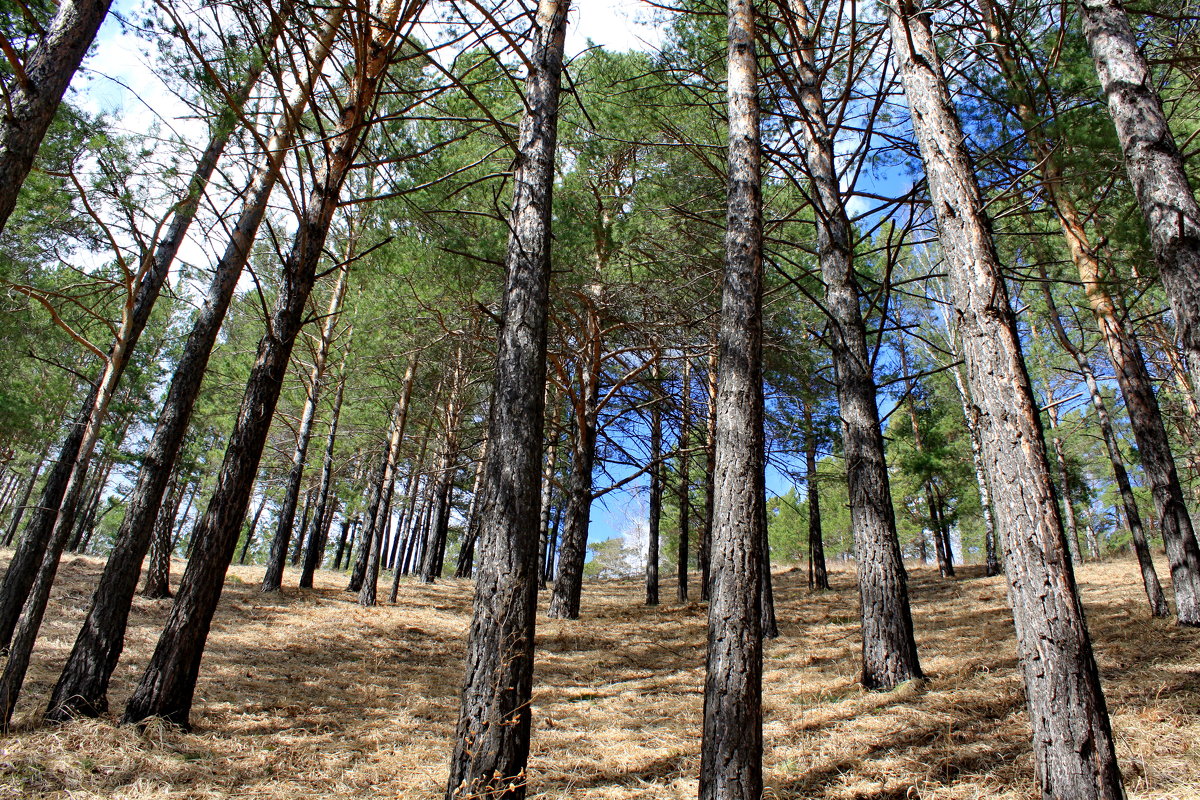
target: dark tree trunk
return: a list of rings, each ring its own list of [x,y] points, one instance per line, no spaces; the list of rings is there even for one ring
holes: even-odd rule
[[[1122,3],[1117,0],[1080,0],[1084,31],[1122,148],[1126,167],[1147,227],[1164,289],[1170,302],[1179,336],[1188,356],[1193,382],[1200,381],[1200,209],[1185,172],[1183,158],[1170,130],[1156,86]],[[1185,624],[1200,624],[1199,618]]]
[[[545,563],[543,568],[545,580],[550,581],[555,579],[556,575],[557,556],[559,537],[564,509],[561,503],[554,510],[554,519],[549,532],[548,544],[545,557]]]
[[[971,397],[979,405],[984,456],[1007,556],[1006,571],[1031,722],[1039,784],[1046,798],[1124,798],[1105,702],[1059,516],[1037,407],[985,208],[943,74],[928,15],[915,0],[902,0],[888,9],[892,45],[923,159],[956,311]]]
[[[809,590],[825,591],[829,589],[828,576],[825,559],[823,545],[817,460],[817,438],[812,417],[811,400],[805,399],[802,406],[806,431],[806,484],[809,516],[808,537],[810,569],[809,574]]]
[[[448,799],[484,796],[498,800],[521,800],[526,795],[537,590],[537,528],[543,443],[546,358],[546,323],[549,300],[551,210],[561,73],[569,0],[539,0],[525,89],[526,111],[521,124],[506,264],[507,272],[488,431],[490,446],[485,472],[480,535],[477,547],[476,589],[461,707],[446,794]]]
[[[681,602],[688,601],[688,573],[690,518],[689,448],[690,444],[691,409],[690,362],[685,350],[681,374],[680,429],[678,454],[679,462],[678,502],[679,512],[679,536],[677,558],[677,599]]]
[[[333,456],[345,387],[345,364],[343,356],[342,375],[336,392],[328,436],[322,462],[322,472],[317,507],[309,534],[304,563],[299,582],[300,588],[312,588],[315,571],[319,568],[324,556],[325,540],[327,533],[327,512],[333,475]]]
[[[650,411],[650,448],[648,530],[648,547],[646,567],[646,605],[653,606],[659,604],[659,549],[662,491],[662,420],[660,380],[658,361],[658,351],[652,356],[655,360],[651,392]]]
[[[196,532],[194,551],[183,576],[176,601],[148,665],[125,710],[124,722],[138,722],[154,715],[187,727],[196,680],[212,618],[223,587],[223,578],[231,560],[291,353],[302,325],[333,214],[337,209],[343,181],[354,159],[379,82],[386,70],[396,38],[396,7],[393,3],[374,24],[364,21],[355,30],[370,31],[359,50],[366,61],[357,65],[335,134],[327,141],[325,162],[315,178],[289,252],[284,261],[278,296],[267,335],[262,339],[211,500]]]
[[[553,588],[548,613],[551,618],[577,619],[579,615],[592,500],[593,474],[596,444],[601,370],[601,331],[598,309],[590,296],[587,301],[587,319],[584,337],[586,353],[580,357],[580,383],[575,400],[571,471],[566,491],[566,526],[560,552],[558,576]]]
[[[23,65],[24,76],[14,76],[11,81],[11,90],[6,99],[4,114],[0,118],[0,233],[15,207],[19,192],[68,86],[108,12],[112,0],[62,0],[39,43]]]
[[[905,572],[896,528],[877,401],[877,391],[860,304],[860,293],[853,267],[853,236],[840,188],[834,158],[834,145],[821,94],[821,72],[815,63],[811,16],[803,0],[790,0],[797,45],[793,52],[798,104],[802,114],[805,164],[812,184],[817,226],[817,246],[830,325],[828,338],[832,351],[841,416],[852,529],[854,536],[862,622],[862,684],[869,689],[887,689],[922,675],[913,632]]]
[[[299,526],[293,526],[296,530],[293,539],[291,556],[289,560],[292,567],[297,566],[300,562],[305,541],[305,534],[309,525],[315,500],[314,495],[314,489],[310,488],[305,494],[305,500]]]
[[[719,340],[716,458],[707,656],[699,796],[702,800],[758,800],[762,794],[762,722],[761,699],[762,657],[762,578],[765,508],[762,353],[762,211],[757,66],[754,40],[755,14],[751,0],[728,1],[728,108],[729,132],[726,254]]]
[[[51,716],[85,713],[87,706],[105,706],[108,679],[120,656],[129,612],[141,565],[151,541],[162,498],[184,438],[215,340],[265,211],[282,162],[289,151],[299,113],[296,95],[276,128],[260,166],[248,190],[247,199],[211,281],[207,295],[190,332],[149,445],[122,524],[85,621],[59,682],[66,687],[51,709]],[[331,13],[313,65],[317,72],[331,45],[343,11],[339,8]],[[236,113],[219,147],[205,152],[213,161],[207,172],[209,176],[236,122]],[[168,258],[162,259],[165,275],[186,230],[186,225],[179,233]],[[79,708],[66,708],[67,701],[78,696]],[[244,87],[247,98],[254,84],[249,79]],[[311,82],[303,81],[297,92],[311,88]]]
[[[146,576],[140,595],[150,599],[166,599],[172,596],[170,589],[170,562],[172,551],[172,533],[176,516],[179,510],[184,492],[181,487],[176,486],[173,490],[168,490],[167,499],[160,512],[154,528]],[[63,694],[56,688],[49,711],[59,717],[59,709],[84,698],[78,694]],[[98,715],[107,711],[106,698],[99,698],[105,701],[105,708],[92,707],[84,711],[88,715]],[[65,669],[58,685],[69,682]],[[64,691],[71,691],[70,687],[64,687]],[[72,708],[72,713],[80,713]]]

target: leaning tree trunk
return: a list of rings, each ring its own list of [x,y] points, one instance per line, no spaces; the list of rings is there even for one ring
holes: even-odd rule
[[[728,7],[728,107],[729,131],[726,254],[719,341],[716,456],[707,655],[699,796],[703,800],[758,800],[762,793],[761,628],[761,578],[765,512],[762,351],[762,211],[757,71],[754,39],[755,15],[752,0],[730,0]]]
[[[338,128],[328,142],[325,161],[313,184],[283,269],[278,296],[268,332],[261,341],[213,494],[194,538],[195,544],[172,610],[149,663],[126,708],[125,722],[138,722],[154,715],[187,727],[198,672],[211,621],[223,587],[223,577],[232,558],[265,442],[295,341],[302,326],[332,218],[338,206],[342,185],[356,155],[379,84],[387,70],[397,37],[398,3],[390,3],[369,27],[368,39],[358,51],[363,57],[351,79],[350,95],[342,106]]]
[[[343,356],[330,424],[330,428],[322,461],[322,472],[316,512],[308,536],[303,567],[299,582],[300,588],[312,588],[315,572],[322,562],[325,550],[326,518],[333,477],[333,457],[344,394],[346,380],[345,367],[345,357]]]
[[[1170,130],[1159,95],[1122,3],[1118,0],[1080,0],[1084,35],[1088,42],[1122,149],[1126,167],[1147,227],[1159,271],[1190,366],[1197,393],[1200,394],[1200,208],[1188,180],[1181,153]],[[1200,624],[1199,619],[1187,624]]]
[[[825,306],[830,317],[829,335],[837,379],[837,391],[841,414],[852,529],[855,545],[862,624],[862,684],[869,689],[886,689],[922,675],[913,630],[905,572],[896,527],[877,401],[877,391],[860,304],[860,293],[853,267],[853,235],[838,180],[834,154],[834,142],[821,95],[821,72],[815,63],[811,16],[803,0],[789,0],[798,45],[793,53],[805,162],[813,188],[819,261],[825,288]]]
[[[287,545],[292,539],[297,507],[321,390],[325,377],[329,351],[337,326],[347,286],[348,265],[353,256],[352,244],[347,259],[339,271],[337,284],[331,295],[311,369],[305,401],[302,411],[291,465],[285,485],[285,490],[261,588],[263,592],[277,591],[281,588]],[[297,539],[298,545],[293,564],[298,562],[304,539],[305,527],[302,523]]]
[[[545,397],[547,317],[549,301],[551,209],[562,62],[569,0],[539,0],[525,86],[525,114],[522,120],[516,164],[505,287],[489,422],[489,443],[477,554],[477,580],[461,707],[446,794],[447,798],[489,797],[498,800],[520,800],[526,795],[537,591],[537,524]]]
[[[166,599],[171,597],[170,586],[170,561],[172,549],[172,534],[176,517],[184,494],[183,487],[177,487],[173,490],[168,490],[168,500],[161,510],[155,526],[145,581],[141,593],[147,599]],[[108,709],[91,709],[98,715]],[[57,708],[57,703],[52,702],[51,708]]]
[[[1045,798],[1124,798],[1106,707],[1059,515],[1036,403],[1024,363],[1017,326],[991,234],[989,221],[943,74],[928,15],[916,0],[899,0],[887,7],[893,52],[904,87],[923,160],[956,310],[971,397],[980,405],[984,455],[1007,557],[1006,572],[1031,722],[1038,780]]]
[[[291,95],[249,187],[246,200],[210,282],[206,298],[197,315],[172,378],[152,439],[145,453],[126,513],[83,625],[58,682],[47,718],[57,720],[107,707],[107,686],[122,651],[129,612],[141,564],[149,547],[164,492],[183,443],[213,347],[242,270],[247,261],[283,161],[293,143],[304,91],[310,90],[331,48],[344,12],[340,6],[330,12],[310,64],[310,72]]]
[[[1140,514],[1108,412],[1093,371],[1085,354],[1074,344],[1062,323],[1047,277],[1043,271],[1043,292],[1052,329],[1061,346],[1071,355],[1084,378],[1096,413],[1121,499],[1127,526],[1143,579],[1143,584],[1153,617],[1167,617],[1171,613],[1155,569],[1142,524]],[[1097,551],[1093,557],[1100,557]]]
[[[1055,151],[1044,135],[1032,101],[1019,101],[1016,109],[1041,165],[1048,202],[1058,220],[1121,388],[1148,484],[1151,489],[1171,569],[1179,623],[1200,626],[1200,554],[1162,417],[1140,346],[1101,278],[1101,266],[1082,218],[1067,189]],[[1155,170],[1161,169],[1164,186],[1181,179],[1183,192],[1191,197],[1181,171],[1174,179],[1164,154],[1129,141],[1122,128],[1147,126],[1147,130],[1164,136],[1162,147],[1174,148],[1142,59],[1131,39],[1122,45],[1121,25],[1128,33],[1128,22],[1122,9],[1114,4],[1089,0],[1085,6],[1085,31],[1095,53],[1134,184],[1144,210],[1150,196],[1157,196]],[[1183,262],[1170,267],[1163,266],[1163,244],[1154,240],[1165,284],[1170,272],[1179,297],[1171,296],[1176,318],[1186,338],[1200,336],[1200,329],[1179,312],[1200,296],[1197,283],[1185,292],[1187,269],[1192,269],[1191,281],[1196,281],[1195,270],[1200,264],[1200,229],[1194,213],[1171,222],[1171,210],[1161,207],[1156,215],[1147,214],[1148,224],[1191,224],[1191,233],[1180,242],[1190,241],[1193,254],[1190,268]],[[983,11],[1004,74],[1017,96],[1032,95],[1022,78],[992,0],[984,0]],[[1127,118],[1130,113],[1150,114],[1141,122]],[[1097,20],[1114,27],[1106,31],[1096,30]],[[1100,50],[1106,52],[1107,66],[1101,67]],[[1116,96],[1128,91],[1127,99]],[[1152,118],[1157,112],[1161,125]]]
[[[62,0],[38,44],[17,75],[11,77],[11,88],[7,94],[4,112],[0,117],[0,233],[15,208],[19,192],[68,86],[108,12],[112,0]]]
[[[42,473],[42,469],[50,450],[52,446],[48,445],[42,451],[35,465],[29,474],[28,479],[20,500],[15,509],[8,528],[5,532],[0,546],[10,547],[23,519],[25,513],[29,506],[29,500]]]

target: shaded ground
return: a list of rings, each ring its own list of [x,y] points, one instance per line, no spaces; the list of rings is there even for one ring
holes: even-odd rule
[[[337,573],[319,572],[316,590],[260,595],[261,568],[232,569],[202,669],[190,735],[157,725],[141,733],[106,719],[46,728],[34,724],[76,632],[101,561],[85,558],[67,559],[18,714],[18,732],[0,740],[0,797],[77,798],[278,798],[440,798],[446,777],[472,587],[465,581],[445,581],[434,587],[402,583],[400,605],[361,610]],[[969,567],[957,581],[942,581],[931,569],[912,569],[912,593],[918,644],[930,681],[884,693],[864,693],[856,683],[858,644],[853,572],[833,571],[834,591],[811,596],[799,571],[776,572],[776,595],[782,636],[767,645],[764,684],[767,798],[1035,798],[1026,720],[1002,578],[984,579]],[[587,585],[582,621],[539,620],[531,798],[693,798],[697,789],[705,608],[699,603],[644,608],[638,581]],[[1143,800],[1200,798],[1200,632],[1148,619],[1135,564],[1121,561],[1078,570],[1130,796]],[[126,654],[112,689],[115,719],[148,657],[169,603],[138,599]]]

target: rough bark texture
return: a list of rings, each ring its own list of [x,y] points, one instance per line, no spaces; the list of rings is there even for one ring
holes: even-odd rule
[[[149,663],[126,708],[123,720],[134,723],[155,715],[187,727],[195,684],[211,621],[223,587],[224,575],[232,558],[271,421],[295,341],[299,333],[341,187],[353,161],[379,83],[389,63],[396,35],[397,3],[383,9],[359,50],[364,60],[357,65],[335,134],[330,139],[324,163],[314,181],[290,249],[283,265],[283,274],[269,332],[262,338],[211,500],[194,536],[194,548],[170,614]]]
[[[1178,333],[1189,359],[1193,382],[1200,382],[1200,208],[1185,173],[1183,158],[1171,132],[1146,59],[1141,52],[1122,3],[1117,0],[1081,0],[1083,31],[1089,45],[1122,149],[1128,174],[1147,226],[1160,275],[1173,312]]]
[[[184,493],[181,487],[173,491],[168,491],[168,500],[161,510],[155,525],[146,575],[141,594],[148,599],[165,599],[171,597],[170,586],[170,562],[172,547],[172,535],[174,524]],[[57,689],[51,703],[52,708],[59,707]],[[107,708],[98,708],[96,714],[103,713]],[[84,701],[81,695],[75,693],[74,697]],[[64,676],[60,677],[60,684],[64,683],[65,671]]]
[[[812,184],[817,231],[817,246],[822,276],[842,425],[852,530],[854,536],[862,622],[862,684],[869,689],[886,689],[922,675],[913,632],[905,572],[895,522],[877,402],[877,393],[860,304],[860,293],[854,269],[852,232],[838,181],[834,157],[834,144],[821,93],[821,72],[815,63],[809,11],[803,0],[789,0],[797,43],[792,56],[805,164]]]
[[[719,340],[715,482],[707,656],[699,797],[703,800],[758,800],[762,794],[762,709],[761,577],[765,511],[762,363],[762,217],[760,149],[753,3],[748,0],[730,0],[728,7],[728,104],[729,134],[726,257]]]
[[[263,217],[282,162],[292,144],[300,110],[298,96],[294,93],[282,118],[277,125],[221,259],[216,267],[204,301],[195,319],[174,374],[127,507],[126,513],[82,628],[60,678],[50,716],[57,717],[88,713],[87,708],[105,707],[108,681],[120,656],[131,603],[142,562],[149,547],[166,488],[183,441],[216,338]],[[311,72],[318,73],[342,18],[342,10],[331,11],[317,49]],[[213,167],[225,143],[211,155]],[[311,88],[311,77],[301,81],[301,88]],[[247,96],[253,85],[248,81],[245,87]]]
[[[541,0],[538,7],[525,87],[525,111],[520,130],[504,294],[488,432],[490,445],[485,473],[477,557],[477,580],[461,706],[446,793],[447,798],[525,798],[527,783],[526,765],[529,751],[537,579],[537,532],[540,470],[542,465],[550,263],[551,209],[562,62],[569,0]]]
[[[1046,798],[1124,798],[1105,702],[1060,521],[1039,416],[983,201],[942,72],[928,14],[913,0],[901,0],[887,8],[893,52],[904,86],[923,160],[949,278],[972,399],[981,407],[983,451],[1006,555],[1006,573],[1030,715],[1038,780]]]
[[[1200,625],[1200,553],[1183,496],[1170,444],[1141,348],[1102,279],[1099,256],[1088,235],[1083,218],[1065,184],[1055,149],[1045,136],[1033,94],[1022,73],[1000,13],[992,0],[983,0],[982,11],[1002,71],[1012,90],[1015,108],[1039,164],[1047,202],[1055,214],[1083,286],[1124,397],[1148,484],[1152,493],[1171,568],[1180,624]],[[1084,3],[1107,22],[1087,22],[1089,11],[1085,7],[1085,29],[1094,50],[1103,49],[1113,61],[1100,76],[1110,75],[1106,88],[1112,109],[1114,102],[1127,114],[1162,110],[1148,83],[1123,87],[1121,82],[1140,70],[1145,74],[1145,64],[1133,43],[1123,9],[1110,3]],[[1140,554],[1135,534],[1134,548],[1139,558],[1153,614],[1160,610],[1153,585],[1159,583],[1147,554]],[[1132,177],[1134,173],[1133,161],[1144,155],[1157,165],[1158,161],[1121,135]],[[1138,200],[1146,207],[1145,196],[1153,187],[1141,187]],[[1136,510],[1126,518],[1140,529],[1140,519]],[[1128,43],[1121,45],[1121,23],[1129,34]],[[1149,131],[1160,131],[1153,119],[1145,119]],[[1128,91],[1131,108],[1122,103],[1122,92]],[[1194,271],[1200,260],[1193,260],[1192,282],[1197,279]],[[1107,33],[1095,25],[1113,25]],[[1194,233],[1191,240],[1194,247],[1200,244]],[[1062,326],[1055,313],[1052,325]],[[1173,147],[1168,131],[1165,145]],[[1117,109],[1112,112],[1121,127]],[[1133,60],[1121,66],[1125,56]],[[1124,118],[1125,126],[1136,123]],[[1194,215],[1191,230],[1197,230]]]
[[[20,189],[31,168],[40,145],[55,115],[63,95],[108,12],[112,0],[66,0],[60,3],[41,40],[24,64],[25,81],[10,77],[11,85],[4,112],[0,117],[0,231],[2,231],[16,204]]]
[[[705,513],[704,526],[698,548],[698,565],[700,573],[701,591],[701,601],[709,600],[711,537],[713,519],[715,454],[716,420],[715,412],[717,388],[717,345],[714,340],[710,349],[706,387],[708,404],[706,411],[705,476]]]

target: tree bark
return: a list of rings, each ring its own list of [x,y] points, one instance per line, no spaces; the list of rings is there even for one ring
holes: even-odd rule
[[[315,572],[319,568],[324,556],[325,522],[333,476],[333,456],[344,395],[346,379],[345,368],[345,357],[343,356],[340,378],[338,382],[330,424],[330,428],[322,461],[322,475],[314,521],[309,531],[304,563],[299,582],[300,588],[312,588]]]
[[[1080,0],[1084,35],[1091,49],[1100,83],[1105,93],[1132,186],[1147,227],[1159,271],[1191,369],[1193,382],[1200,381],[1200,209],[1185,172],[1183,157],[1170,130],[1159,95],[1122,3],[1117,0]]]
[[[758,800],[762,794],[762,577],[765,512],[762,351],[762,210],[757,65],[754,39],[755,13],[752,0],[728,0],[728,198],[725,265],[719,340],[716,459],[707,655],[699,796],[702,800]]]
[[[54,117],[66,90],[109,10],[112,0],[62,0],[39,43],[23,65],[24,77],[13,76],[11,90],[6,98],[5,111],[0,117],[0,233],[15,207],[20,189],[31,168],[41,143]]]
[[[691,493],[689,469],[690,465],[689,455],[691,418],[691,398],[690,361],[685,348],[681,373],[680,420],[680,433],[678,443],[679,472],[678,476],[677,499],[679,510],[679,535],[677,557],[677,601],[688,602],[688,573],[690,518],[690,497]]]
[[[293,93],[270,140],[230,239],[213,275],[204,304],[197,315],[174,374],[155,431],[146,452],[126,514],[85,620],[59,681],[48,718],[61,719],[105,706],[108,681],[121,653],[129,611],[140,567],[150,543],[163,495],[188,428],[192,412],[220,327],[263,217],[281,165],[293,143],[296,125],[303,109],[301,100],[311,87],[329,51],[343,12],[338,6],[331,11],[315,52],[309,73]],[[214,168],[220,149],[213,156]]]
[[[35,488],[37,481],[42,476],[42,469],[49,454],[51,447],[49,444],[41,453],[35,465],[31,471],[20,501],[15,508],[12,519],[0,545],[4,547],[10,547],[29,506],[29,500]]]
[[[509,800],[521,800],[526,794],[537,590],[537,529],[546,375],[546,323],[549,300],[551,210],[561,74],[569,0],[539,0],[525,86],[525,111],[520,131],[502,313],[488,432],[490,445],[484,481],[474,612],[468,641],[466,673],[446,795],[449,800],[480,796]]]
[[[167,499],[160,512],[154,528],[149,561],[141,595],[149,599],[166,599],[172,596],[170,589],[170,562],[172,551],[172,532],[184,493],[183,488],[177,485],[172,489],[168,489]],[[85,711],[88,716],[99,715],[107,711],[107,705],[102,708],[90,707]],[[58,709],[61,704],[57,700],[59,694],[56,690],[53,696],[48,714]],[[61,721],[55,718],[48,721]],[[60,676],[60,683],[64,680]]]
[[[715,465],[716,417],[715,413],[717,389],[717,343],[713,341],[709,350],[707,378],[706,386],[708,403],[706,415],[705,474],[705,519],[698,550],[698,565],[701,577],[701,601],[709,600],[711,537],[713,518],[713,508],[715,489],[714,477]]]
[[[809,515],[808,538],[810,567],[808,584],[810,590],[824,591],[829,589],[828,574],[824,555],[819,490],[817,451],[817,438],[813,421],[811,400],[804,398],[802,404],[802,410],[806,433],[806,485]]]
[[[416,358],[408,363],[402,384],[401,395],[399,399],[383,477],[383,485],[387,487],[386,496],[374,521],[366,571],[358,602],[361,606],[370,607],[376,605],[379,568],[384,535],[386,530],[386,522],[390,517],[390,510],[396,476],[396,467],[407,424],[412,387],[416,369]]]
[[[887,8],[893,53],[903,82],[923,160],[958,322],[971,397],[980,405],[984,455],[1007,557],[1006,571],[1032,728],[1038,780],[1045,798],[1124,798],[1105,702],[1071,566],[1048,465],[1039,416],[985,208],[943,74],[928,15],[916,0],[899,0]]]
[[[1029,94],[992,1],[985,0],[983,7],[991,38],[999,45],[996,49],[1002,70],[1018,99],[1016,109],[1040,163],[1047,200],[1058,220],[1099,329],[1123,395],[1147,481],[1150,486],[1171,567],[1179,624],[1200,625],[1200,552],[1153,387],[1140,346],[1102,280],[1100,261],[1087,233],[1083,219],[1066,189],[1055,151],[1044,135],[1032,101],[1022,100]],[[1114,62],[1101,69],[1099,54],[1096,59],[1112,110],[1123,84],[1133,105],[1120,113],[1158,113],[1162,128],[1149,116],[1144,122],[1148,131],[1167,132],[1163,146],[1174,147],[1149,84],[1145,64],[1132,41],[1124,11],[1115,4],[1090,0],[1084,4],[1085,33],[1095,53],[1103,49]],[[1139,200],[1146,209],[1146,193],[1153,194],[1153,187],[1138,187],[1132,164],[1141,155],[1164,171],[1162,181],[1171,184],[1170,169],[1157,157],[1127,141],[1118,112],[1113,110]],[[1141,64],[1143,84],[1129,82]],[[1100,17],[1112,28],[1106,32],[1096,29]],[[1161,223],[1169,221],[1170,215],[1164,208],[1156,219]],[[1181,330],[1190,323],[1176,311]],[[1193,247],[1200,247],[1200,240],[1192,234]],[[1188,328],[1193,336],[1200,335],[1200,328]],[[1125,33],[1129,33],[1129,43],[1120,44]],[[1152,183],[1155,177],[1143,174],[1143,179]],[[1123,119],[1127,127],[1136,121]],[[1146,571],[1147,561],[1142,567],[1144,582]],[[1151,607],[1157,606],[1151,592]],[[1192,230],[1197,230],[1193,213]],[[1155,226],[1148,214],[1148,226]],[[1158,241],[1155,252],[1161,257]],[[1164,283],[1169,270],[1163,270]],[[1117,63],[1127,57],[1128,64]]]
[[[149,663],[125,710],[124,722],[139,722],[154,715],[187,728],[195,685],[211,621],[223,587],[223,579],[233,553],[291,353],[302,324],[333,215],[337,208],[343,182],[354,160],[379,85],[391,59],[397,39],[398,4],[390,3],[369,23],[364,19],[356,29],[366,34],[357,51],[362,57],[350,79],[349,95],[343,102],[337,129],[326,143],[325,160],[314,180],[290,250],[283,263],[283,275],[269,330],[261,342],[210,503],[197,529],[193,555],[184,574],[175,603]]]
[[[826,306],[830,319],[829,332],[841,416],[852,528],[855,544],[862,624],[862,684],[869,689],[887,689],[922,675],[913,631],[906,576],[896,528],[877,401],[877,391],[860,304],[860,293],[853,265],[853,235],[839,184],[834,156],[834,143],[821,94],[821,72],[815,64],[811,14],[803,0],[788,0],[797,43],[792,56],[805,163],[812,185],[817,231],[817,246]]]

